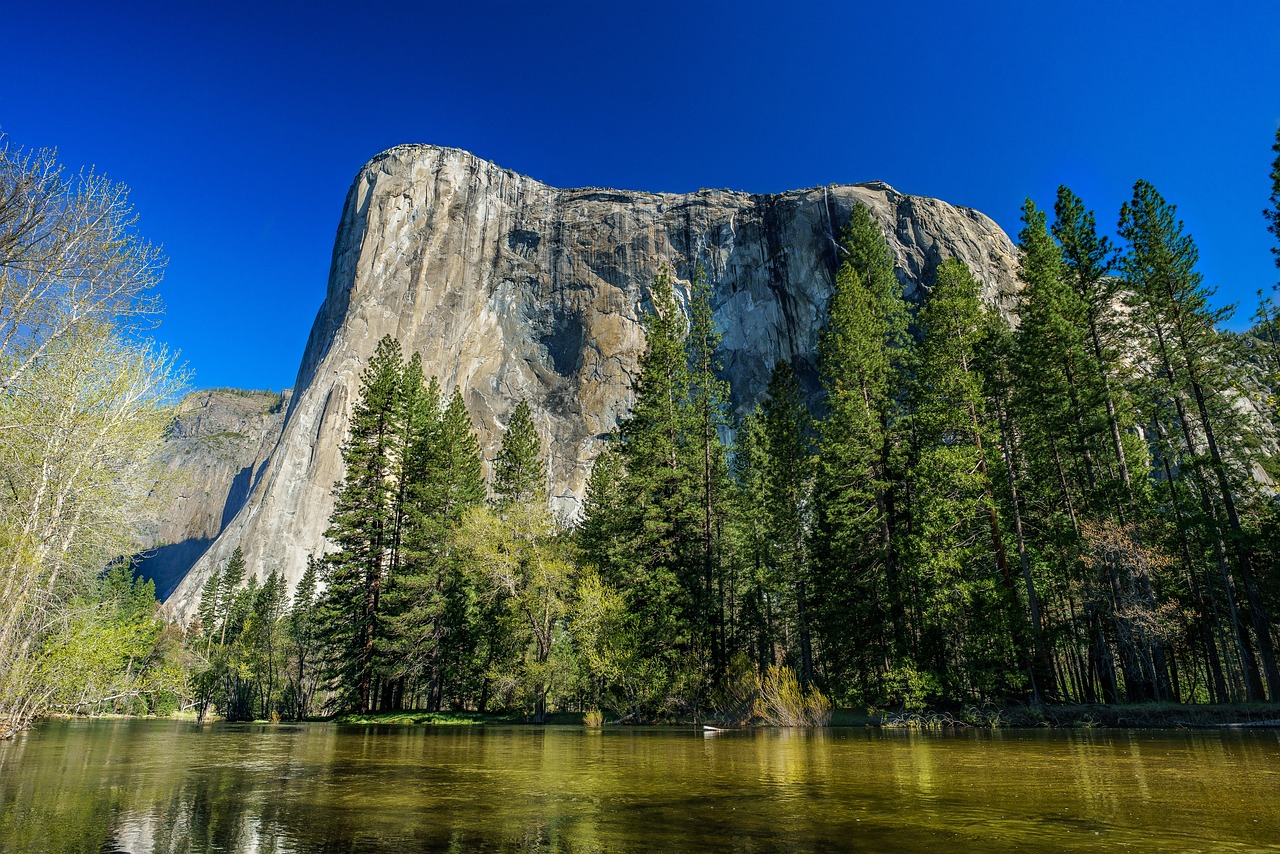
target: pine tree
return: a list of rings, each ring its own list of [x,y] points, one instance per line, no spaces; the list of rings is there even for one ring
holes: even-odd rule
[[[221,609],[219,596],[221,584],[221,571],[215,566],[203,586],[197,611],[202,635],[206,638],[205,649],[207,655],[211,647],[212,640],[218,631],[218,620]]]
[[[334,509],[326,536],[336,549],[325,558],[326,596],[319,612],[331,655],[329,670],[344,706],[363,714],[372,708],[378,663],[376,654],[381,636],[381,596],[394,568],[400,532],[404,440],[401,349],[395,339],[385,335],[362,374],[360,395],[351,417],[347,440],[343,447],[344,479],[338,486]]]
[[[995,445],[985,409],[985,382],[977,364],[978,349],[986,326],[977,283],[960,260],[950,259],[938,267],[935,284],[920,311],[917,321],[922,338],[912,390],[913,438],[917,446],[911,479],[914,489],[908,566],[914,586],[920,591],[917,659],[944,697],[969,694],[1009,696],[1029,667],[1025,626],[988,468],[988,455]]]
[[[493,488],[496,506],[501,510],[518,503],[546,503],[547,478],[542,445],[532,418],[532,412],[526,400],[521,400],[514,410],[493,465]]]
[[[311,713],[311,706],[318,682],[319,637],[315,611],[317,600],[320,562],[309,555],[306,568],[295,590],[286,625],[290,649],[290,653],[285,675],[286,681],[284,706],[288,714],[295,720],[302,720]]]
[[[1270,176],[1272,181],[1272,186],[1270,198],[1270,206],[1262,212],[1268,222],[1268,230],[1277,240],[1277,246],[1271,248],[1277,267],[1280,267],[1280,127],[1276,132],[1276,141],[1272,148],[1276,155]]]
[[[812,525],[812,495],[814,471],[812,440],[813,425],[794,372],[789,363],[780,360],[775,366],[760,411],[763,451],[763,516],[768,558],[779,600],[785,602],[794,638],[790,652],[799,672],[801,686],[808,687],[814,680],[811,600],[812,592],[809,563],[808,541]]]
[[[600,568],[605,583],[619,592],[629,613],[630,643],[645,656],[628,691],[631,704],[648,716],[691,710],[707,681],[706,666],[710,650],[701,606],[705,599],[705,518],[698,451],[699,424],[689,404],[691,383],[685,319],[676,300],[671,277],[665,271],[656,277],[650,289],[650,310],[645,314],[646,348],[641,357],[632,412],[618,427],[614,461],[623,474],[615,496],[597,482],[580,537],[587,558]],[[598,511],[612,509],[606,518]]]
[[[711,301],[711,289],[703,266],[698,264],[690,287],[689,324],[686,345],[689,363],[689,388],[688,405],[693,428],[689,441],[690,463],[696,473],[701,515],[700,547],[703,581],[700,610],[712,653],[712,666],[718,679],[727,666],[726,585],[722,533],[730,495],[726,451],[719,432],[728,425],[728,384],[718,377],[722,367],[717,353],[722,336],[715,326]]]
[[[884,233],[867,208],[854,204],[842,244],[843,256],[820,342],[820,370],[826,397],[826,415],[818,425],[820,462],[816,477],[814,549],[815,571],[822,598],[814,607],[831,689],[847,699],[855,683],[877,695],[886,663],[905,654],[908,638],[898,550],[903,516],[894,487],[900,442],[902,396],[909,358],[908,313]]]
[[[1235,360],[1224,352],[1226,341],[1216,329],[1229,310],[1212,310],[1208,302],[1212,294],[1195,268],[1199,256],[1194,243],[1176,217],[1176,211],[1148,182],[1136,182],[1132,200],[1122,207],[1119,232],[1129,245],[1122,264],[1126,284],[1133,296],[1133,317],[1145,326],[1146,338],[1153,342],[1153,357],[1161,372],[1167,406],[1164,414],[1155,416],[1176,424],[1182,439],[1182,464],[1188,466],[1220,570],[1223,592],[1229,606],[1249,699],[1261,700],[1264,694],[1257,670],[1260,663],[1272,701],[1280,698],[1280,674],[1272,641],[1270,621],[1258,593],[1256,575],[1239,508],[1239,497],[1248,482],[1226,457],[1219,438],[1222,426],[1234,415],[1222,392],[1236,385],[1230,369]],[[1238,613],[1244,609],[1255,631],[1259,656]],[[1246,608],[1237,607],[1234,589],[1237,580],[1243,589]]]
[[[242,643],[245,647],[248,670],[258,697],[258,718],[268,719],[276,710],[276,694],[283,668],[285,618],[287,614],[288,594],[285,580],[274,568],[256,592],[250,605],[250,615]]]
[[[1081,304],[1084,329],[1088,336],[1088,357],[1081,360],[1087,373],[1086,380],[1097,383],[1096,396],[1101,398],[1105,409],[1115,469],[1126,492],[1131,493],[1134,485],[1123,437],[1133,429],[1132,414],[1123,394],[1123,389],[1115,370],[1121,360],[1116,343],[1117,325],[1114,319],[1119,279],[1112,275],[1115,253],[1108,238],[1098,235],[1095,216],[1069,188],[1060,185],[1055,204],[1055,220],[1052,231],[1060,246],[1063,277],[1069,282]]]
[[[243,581],[246,569],[246,565],[241,547],[237,546],[222,570],[218,583],[216,620],[219,626],[220,644],[226,644],[227,626],[231,619],[237,591]]]
[[[410,682],[425,680],[427,708],[439,711],[449,690],[461,690],[461,681],[475,670],[472,652],[481,638],[476,633],[475,595],[454,553],[450,537],[469,509],[484,503],[485,490],[480,447],[459,388],[443,406],[438,383],[433,377],[421,397],[415,420],[414,438],[410,447],[404,567],[397,581],[398,597],[393,629],[405,678]]]
[[[1276,296],[1266,297],[1259,291],[1259,308],[1254,318],[1258,335],[1265,347],[1264,368],[1270,386],[1273,422],[1280,426],[1280,310],[1277,306]],[[1280,268],[1280,128],[1276,133],[1276,142],[1271,149],[1276,153],[1271,172],[1272,187],[1269,207],[1262,212],[1268,222],[1267,229],[1276,239],[1277,245],[1271,248],[1277,267]],[[1280,284],[1273,286],[1273,294],[1280,295]]]
[[[1102,506],[1093,446],[1095,434],[1092,399],[1084,379],[1089,374],[1087,348],[1091,290],[1103,252],[1090,238],[1088,217],[1076,207],[1073,197],[1060,192],[1061,231],[1074,261],[1064,263],[1064,251],[1051,238],[1045,216],[1028,198],[1023,207],[1024,226],[1019,236],[1022,253],[1019,325],[1014,341],[1014,419],[1023,430],[1021,453],[1028,466],[1024,495],[1042,511],[1038,523],[1058,546],[1045,550],[1059,596],[1065,601],[1058,613],[1071,655],[1077,647],[1087,649],[1088,671],[1096,676],[1105,700],[1118,701],[1118,685],[1111,645],[1104,631],[1111,610],[1099,591],[1110,588],[1087,574],[1079,558],[1081,518]],[[1087,591],[1088,606],[1078,599],[1077,590]]]

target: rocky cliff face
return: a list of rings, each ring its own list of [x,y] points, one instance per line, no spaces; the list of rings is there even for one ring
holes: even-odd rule
[[[853,204],[867,205],[882,223],[897,259],[897,273],[911,296],[925,292],[940,261],[957,255],[974,271],[990,303],[1009,309],[1016,275],[1015,247],[994,222],[980,213],[932,199],[904,195],[881,183],[828,187],[768,195],[712,190],[683,194],[552,188],[456,149],[403,145],[379,155],[362,169],[349,192],[338,229],[327,292],[310,335],[280,438],[243,507],[174,592],[171,600],[180,613],[190,611],[209,572],[241,545],[251,571],[263,575],[275,566],[296,583],[310,554],[321,552],[334,486],[343,477],[340,452],[362,369],[383,334],[395,335],[407,353],[417,352],[448,393],[460,386],[490,460],[516,402],[529,399],[546,446],[553,507],[574,514],[600,444],[632,403],[630,388],[644,344],[641,321],[651,280],[665,266],[684,284],[702,263],[712,284],[714,317],[723,333],[722,358],[737,409],[748,409],[762,393],[775,361],[787,358],[813,386],[816,347],[838,260],[837,241]]]
[[[157,457],[168,485],[156,523],[146,532],[136,564],[141,574],[155,581],[158,597],[167,597],[202,554],[242,508],[264,468],[265,461],[279,439],[290,392],[278,393],[221,389],[193,393],[183,400]]]

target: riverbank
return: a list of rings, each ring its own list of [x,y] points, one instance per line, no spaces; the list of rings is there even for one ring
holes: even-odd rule
[[[839,728],[862,727],[917,730],[988,729],[1164,729],[1280,728],[1280,704],[1185,705],[1169,703],[1132,704],[1128,705],[1072,704],[1029,706],[972,706],[956,709],[915,712],[834,709],[828,726]],[[548,714],[540,723],[521,713],[400,711],[308,717],[303,722],[336,724],[346,726],[418,726],[443,727],[532,725],[537,726],[585,726],[583,712],[559,712]],[[179,712],[165,717],[111,714],[98,716],[51,714],[46,719],[152,719],[197,722],[194,712]],[[662,725],[674,727],[713,725],[723,729],[769,728],[763,725],[735,725],[708,719],[697,721],[672,721]],[[289,723],[293,721],[256,720],[259,724]],[[205,723],[223,722],[221,718],[209,717]],[[605,723],[609,726],[631,725],[631,720],[624,724]]]
[[[1280,728],[1280,706],[1273,704],[1189,705],[1167,703],[1129,705],[1069,704],[1030,706],[970,706],[952,710],[936,710],[920,712],[884,712],[872,716],[871,725],[889,729],[942,730],[971,728],[1002,729],[1052,728],[1057,729],[1161,729]]]
[[[1280,704],[1187,705],[1167,703],[1125,705],[1073,704],[1030,706],[971,706],[953,710],[936,710],[914,713],[844,709],[834,709],[829,726],[922,729],[1002,728],[1133,729],[1280,728]],[[452,726],[534,724],[530,717],[518,714],[395,711],[314,719],[346,725]],[[541,725],[584,726],[583,713],[559,712],[547,715]],[[704,721],[682,721],[669,724],[673,726],[700,726]]]

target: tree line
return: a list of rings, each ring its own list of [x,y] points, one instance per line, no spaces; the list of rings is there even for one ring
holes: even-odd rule
[[[1094,213],[1067,187],[1060,188],[1052,212],[1023,205],[1019,301],[1012,322],[983,302],[980,285],[958,259],[942,262],[918,303],[905,298],[883,230],[866,208],[855,204],[841,243],[834,290],[820,341],[818,389],[804,389],[790,363],[780,362],[754,411],[734,413],[721,366],[707,278],[698,268],[687,286],[685,313],[669,272],[651,284],[634,406],[595,463],[580,519],[565,525],[548,512],[543,448],[526,402],[512,414],[487,489],[479,447],[459,390],[450,397],[387,337],[363,373],[325,553],[311,564],[291,607],[277,577],[239,589],[234,561],[207,585],[200,621],[208,649],[221,649],[219,708],[304,715],[316,706],[361,712],[407,708],[517,710],[539,719],[552,709],[605,709],[620,719],[649,720],[756,713],[765,688],[791,674],[790,703],[917,710],[983,702],[1257,702],[1280,698],[1276,620],[1280,605],[1276,430],[1280,332],[1273,298],[1262,298],[1250,333],[1229,334],[1197,269],[1196,247],[1171,206],[1148,182],[1139,181],[1118,216],[1119,247],[1099,232]],[[1268,224],[1280,228],[1280,156]],[[226,650],[237,638],[253,636],[252,652]]]
[[[459,391],[448,396],[388,339],[362,376],[331,527],[291,599],[281,573],[246,579],[240,554],[209,579],[194,626],[172,624],[117,555],[133,551],[135,530],[162,497],[152,456],[184,380],[168,354],[147,340],[164,257],[137,235],[125,188],[92,174],[66,176],[50,151],[27,152],[0,142],[0,579],[0,738],[50,711],[156,713],[191,707],[237,719],[406,708],[520,711],[536,718],[556,709],[601,709],[618,719],[653,720],[714,714],[798,722],[821,721],[831,705],[917,709],[983,701],[1275,701],[1280,685],[1276,659],[1280,530],[1276,500],[1280,327],[1275,294],[1261,295],[1251,331],[1229,334],[1196,268],[1196,246],[1159,192],[1140,181],[1118,217],[1118,248],[1099,233],[1094,215],[1065,187],[1050,212],[1024,207],[1020,301],[1012,323],[984,305],[971,273],[955,260],[940,265],[918,303],[904,298],[881,227],[857,205],[844,235],[813,388],[780,363],[754,412],[731,410],[705,276],[695,269],[687,286],[664,274],[650,286],[635,404],[595,464],[580,519],[568,524],[547,512],[545,453],[529,406],[516,407],[486,484],[478,443]],[[1280,136],[1266,224],[1280,239]]]

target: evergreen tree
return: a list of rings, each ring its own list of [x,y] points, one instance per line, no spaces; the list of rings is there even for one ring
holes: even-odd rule
[[[1020,276],[1024,284],[1019,301],[1019,327],[1015,337],[1013,401],[1018,425],[1023,429],[1021,452],[1027,466],[1024,494],[1042,512],[1036,521],[1055,546],[1042,550],[1054,580],[1054,597],[1063,600],[1058,617],[1069,655],[1086,648],[1089,664],[1085,669],[1095,677],[1106,700],[1118,700],[1118,684],[1105,627],[1110,609],[1097,591],[1104,589],[1080,561],[1080,517],[1102,507],[1094,445],[1097,432],[1094,401],[1084,377],[1089,376],[1088,321],[1095,296],[1090,282],[1098,276],[1104,252],[1091,237],[1089,218],[1068,192],[1060,192],[1058,228],[1069,250],[1061,249],[1051,238],[1045,216],[1028,198],[1023,207],[1024,227],[1019,235],[1022,254]],[[1064,250],[1072,252],[1073,262],[1064,263]],[[1088,608],[1076,593],[1087,591]],[[1091,692],[1094,680],[1087,679]]]
[[[1280,320],[1275,296],[1266,297],[1259,291],[1260,306],[1254,318],[1259,337],[1265,344],[1264,366],[1266,381],[1270,384],[1273,423],[1280,425]],[[1272,187],[1269,207],[1262,212],[1268,223],[1268,231],[1276,237],[1277,245],[1271,248],[1277,267],[1280,267],[1280,128],[1276,134],[1276,142],[1271,149],[1276,153],[1271,172]],[[1273,294],[1280,294],[1280,284],[1273,286]]]
[[[310,715],[312,702],[318,687],[319,641],[315,609],[318,597],[319,561],[308,555],[307,566],[295,590],[286,625],[290,652],[285,674],[286,684],[283,705],[287,714],[295,720],[302,720]]]
[[[205,639],[205,647],[207,652],[218,629],[218,622],[221,611],[220,595],[221,585],[221,571],[215,566],[203,586],[197,611],[201,632]]]
[[[713,667],[717,679],[722,675],[728,662],[725,564],[722,537],[730,490],[726,450],[720,436],[721,429],[728,426],[728,384],[718,377],[722,367],[717,354],[722,335],[715,327],[711,299],[711,289],[703,266],[698,264],[690,287],[689,326],[686,343],[689,365],[688,406],[693,429],[689,437],[690,463],[696,474],[701,515],[700,546],[703,582],[700,610],[702,622],[709,637]]]
[[[399,537],[398,522],[401,514],[403,447],[402,371],[401,350],[394,338],[384,336],[361,376],[360,397],[352,413],[347,440],[343,446],[344,480],[339,484],[327,538],[336,549],[325,558],[326,597],[319,613],[331,654],[330,669],[343,707],[362,713],[371,710],[378,663],[376,653],[381,635],[381,595],[393,571],[393,561]]]
[[[596,457],[589,475],[584,495],[581,520],[575,530],[580,551],[599,567],[611,568],[620,567],[628,557],[626,550],[628,540],[618,521],[624,512],[622,487],[626,473],[618,443],[620,438],[615,434]]]
[[[1175,425],[1183,440],[1178,467],[1187,467],[1198,498],[1206,535],[1216,555],[1222,587],[1241,658],[1241,666],[1249,699],[1262,700],[1264,690],[1257,670],[1261,666],[1272,701],[1280,697],[1280,680],[1268,616],[1259,596],[1256,575],[1240,513],[1239,498],[1248,485],[1248,478],[1225,454],[1219,438],[1234,413],[1222,392],[1238,385],[1231,371],[1235,359],[1224,351],[1227,341],[1216,329],[1230,310],[1211,310],[1208,301],[1212,294],[1195,268],[1199,256],[1191,237],[1185,234],[1174,210],[1148,182],[1136,182],[1132,200],[1122,207],[1119,232],[1129,245],[1121,264],[1127,287],[1133,295],[1133,315],[1144,327],[1163,380],[1164,412],[1153,412],[1153,417]],[[1243,588],[1244,602],[1236,603],[1236,582]],[[1254,631],[1250,637],[1240,612],[1244,611]]]
[[[398,578],[395,632],[404,675],[409,682],[424,681],[426,707],[439,711],[449,690],[461,690],[461,681],[476,671],[475,651],[484,633],[476,634],[475,593],[455,555],[450,536],[470,508],[483,504],[485,491],[480,448],[460,390],[456,389],[443,407],[439,386],[433,377],[421,398],[410,455],[405,565]]]
[[[698,422],[689,405],[691,384],[685,319],[676,300],[671,278],[665,271],[655,278],[650,291],[651,310],[645,314],[646,347],[634,387],[635,402],[630,416],[619,425],[615,460],[623,475],[614,497],[597,480],[581,537],[588,559],[600,568],[605,583],[618,591],[626,605],[635,645],[645,659],[628,691],[632,705],[648,716],[691,710],[706,683],[709,646],[701,605],[705,600],[705,518],[697,442],[690,437],[700,435]],[[614,511],[605,518],[598,512],[608,507]]]
[[[1115,470],[1126,492],[1132,492],[1133,484],[1124,439],[1133,430],[1132,415],[1123,395],[1123,388],[1115,371],[1121,360],[1117,344],[1118,326],[1114,319],[1119,279],[1111,274],[1114,265],[1115,251],[1106,237],[1098,235],[1094,215],[1069,188],[1060,185],[1055,204],[1055,221],[1052,231],[1060,246],[1063,276],[1071,286],[1080,302],[1082,332],[1087,333],[1086,355],[1080,360],[1085,373],[1084,381],[1095,383],[1094,396],[1100,398],[1105,409]]]
[[[911,531],[907,541],[909,584],[918,591],[915,659],[927,675],[920,687],[941,692],[926,698],[931,702],[958,696],[1009,696],[1016,693],[1030,667],[1027,632],[989,470],[989,456],[995,447],[993,421],[987,417],[985,380],[978,366],[979,348],[987,326],[977,283],[961,261],[951,258],[938,267],[935,284],[917,316],[921,339],[912,390],[913,436],[916,447],[910,479],[914,487]]]
[[[908,636],[898,549],[904,514],[894,487],[896,469],[900,468],[902,397],[909,358],[908,313],[883,231],[866,207],[854,204],[842,244],[843,262],[839,268],[820,344],[820,370],[826,397],[826,415],[818,426],[820,463],[816,475],[814,549],[815,573],[822,597],[814,609],[831,690],[846,700],[855,686],[878,697],[886,663],[898,660],[907,650]]]
[[[1268,230],[1277,240],[1277,246],[1271,248],[1277,267],[1280,267],[1280,127],[1276,132],[1276,141],[1272,148],[1276,155],[1270,176],[1272,183],[1269,207],[1263,211],[1263,215],[1268,221]]]
[[[496,506],[501,509],[517,504],[546,502],[546,471],[541,444],[528,402],[521,399],[513,412],[499,451],[493,465],[493,488]]]
[[[811,601],[812,585],[809,566],[808,540],[812,525],[812,495],[814,471],[811,418],[803,400],[799,384],[789,363],[781,361],[774,368],[760,411],[764,446],[763,517],[768,559],[777,600],[783,605],[791,641],[786,645],[789,658],[799,672],[801,685],[807,687],[814,679]],[[767,664],[781,664],[776,659]]]

